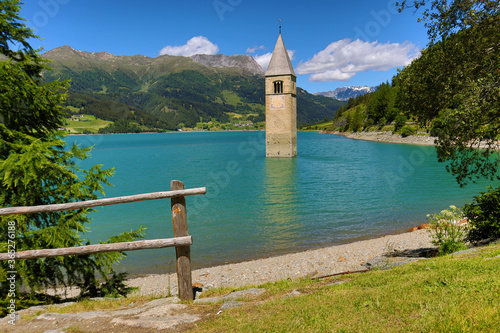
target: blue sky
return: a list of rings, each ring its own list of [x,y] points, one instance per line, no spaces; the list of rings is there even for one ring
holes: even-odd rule
[[[418,15],[409,10],[399,15],[395,9],[395,1],[379,0],[344,1],[333,0],[329,1],[217,0],[143,0],[139,1],[121,0],[25,0],[21,14],[43,39],[30,41],[33,46],[42,47],[47,51],[66,44],[77,50],[96,52],[104,51],[119,55],[131,55],[140,54],[154,58],[161,53],[188,56],[195,53],[217,54],[251,54],[265,69],[278,36],[278,28],[281,17],[282,35],[287,48],[292,56],[292,63],[298,76],[298,85],[312,93],[332,90],[339,87],[357,85],[374,86],[391,79],[398,69],[411,62],[427,44],[428,40],[423,23],[417,23]]]

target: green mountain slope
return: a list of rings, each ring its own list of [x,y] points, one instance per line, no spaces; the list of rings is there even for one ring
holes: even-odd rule
[[[45,53],[44,57],[51,60],[52,71],[45,72],[45,80],[70,79],[71,83],[67,105],[78,108],[81,113],[91,114],[105,120],[133,122],[157,130],[174,129],[181,123],[188,127],[193,127],[202,119],[212,119],[219,122],[229,122],[228,113],[251,114],[263,115],[265,111],[264,86],[264,72],[250,55],[223,56],[196,55],[191,58],[165,55],[153,58],[140,55],[130,56],[118,56],[104,52],[92,53],[75,50],[68,46],[64,46]],[[324,97],[312,95],[299,87],[298,92],[298,124],[309,123],[332,117],[343,102]]]

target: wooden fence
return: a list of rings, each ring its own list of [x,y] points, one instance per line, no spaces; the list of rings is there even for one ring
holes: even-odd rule
[[[127,203],[149,200],[153,200],[170,198],[174,233],[174,238],[137,241],[107,244],[100,244],[67,248],[49,249],[29,250],[15,253],[15,259],[32,259],[46,257],[89,254],[96,253],[123,251],[132,251],[146,249],[155,249],[169,247],[175,247],[176,253],[179,297],[183,300],[193,299],[190,252],[190,247],[193,243],[192,238],[188,232],[185,196],[205,194],[206,188],[185,189],[182,182],[174,180],[171,184],[171,191],[159,192],[78,202],[71,203],[24,207],[12,207],[0,209],[0,216],[53,212]],[[0,261],[12,259],[8,253],[1,253]]]

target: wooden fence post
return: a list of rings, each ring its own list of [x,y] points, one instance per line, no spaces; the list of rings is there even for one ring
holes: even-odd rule
[[[177,273],[178,281],[179,298],[182,300],[193,300],[192,277],[191,272],[190,245],[186,246],[176,246]],[[185,197],[171,198],[171,204],[173,223],[174,237],[188,236],[188,232],[186,208]],[[181,181],[173,180],[171,183],[171,190],[184,190],[184,185]]]

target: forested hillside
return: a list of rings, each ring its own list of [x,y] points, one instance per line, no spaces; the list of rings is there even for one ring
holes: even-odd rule
[[[202,120],[212,120],[226,124],[231,120],[228,114],[233,113],[248,115],[258,120],[264,120],[265,107],[263,71],[250,56],[208,56],[198,57],[201,63],[191,58],[166,55],[152,58],[139,55],[133,56],[116,56],[105,52],[93,53],[74,50],[68,45],[45,53],[44,57],[51,60],[52,71],[45,72],[45,79],[50,82],[60,79],[71,79],[67,105],[79,113],[90,114],[105,120],[116,121],[120,120],[120,127],[133,132],[145,127],[149,130],[174,130],[181,124],[187,127],[194,127]],[[312,95],[299,87],[298,92],[298,123],[302,124],[333,117],[337,109],[345,103],[329,98]]]

